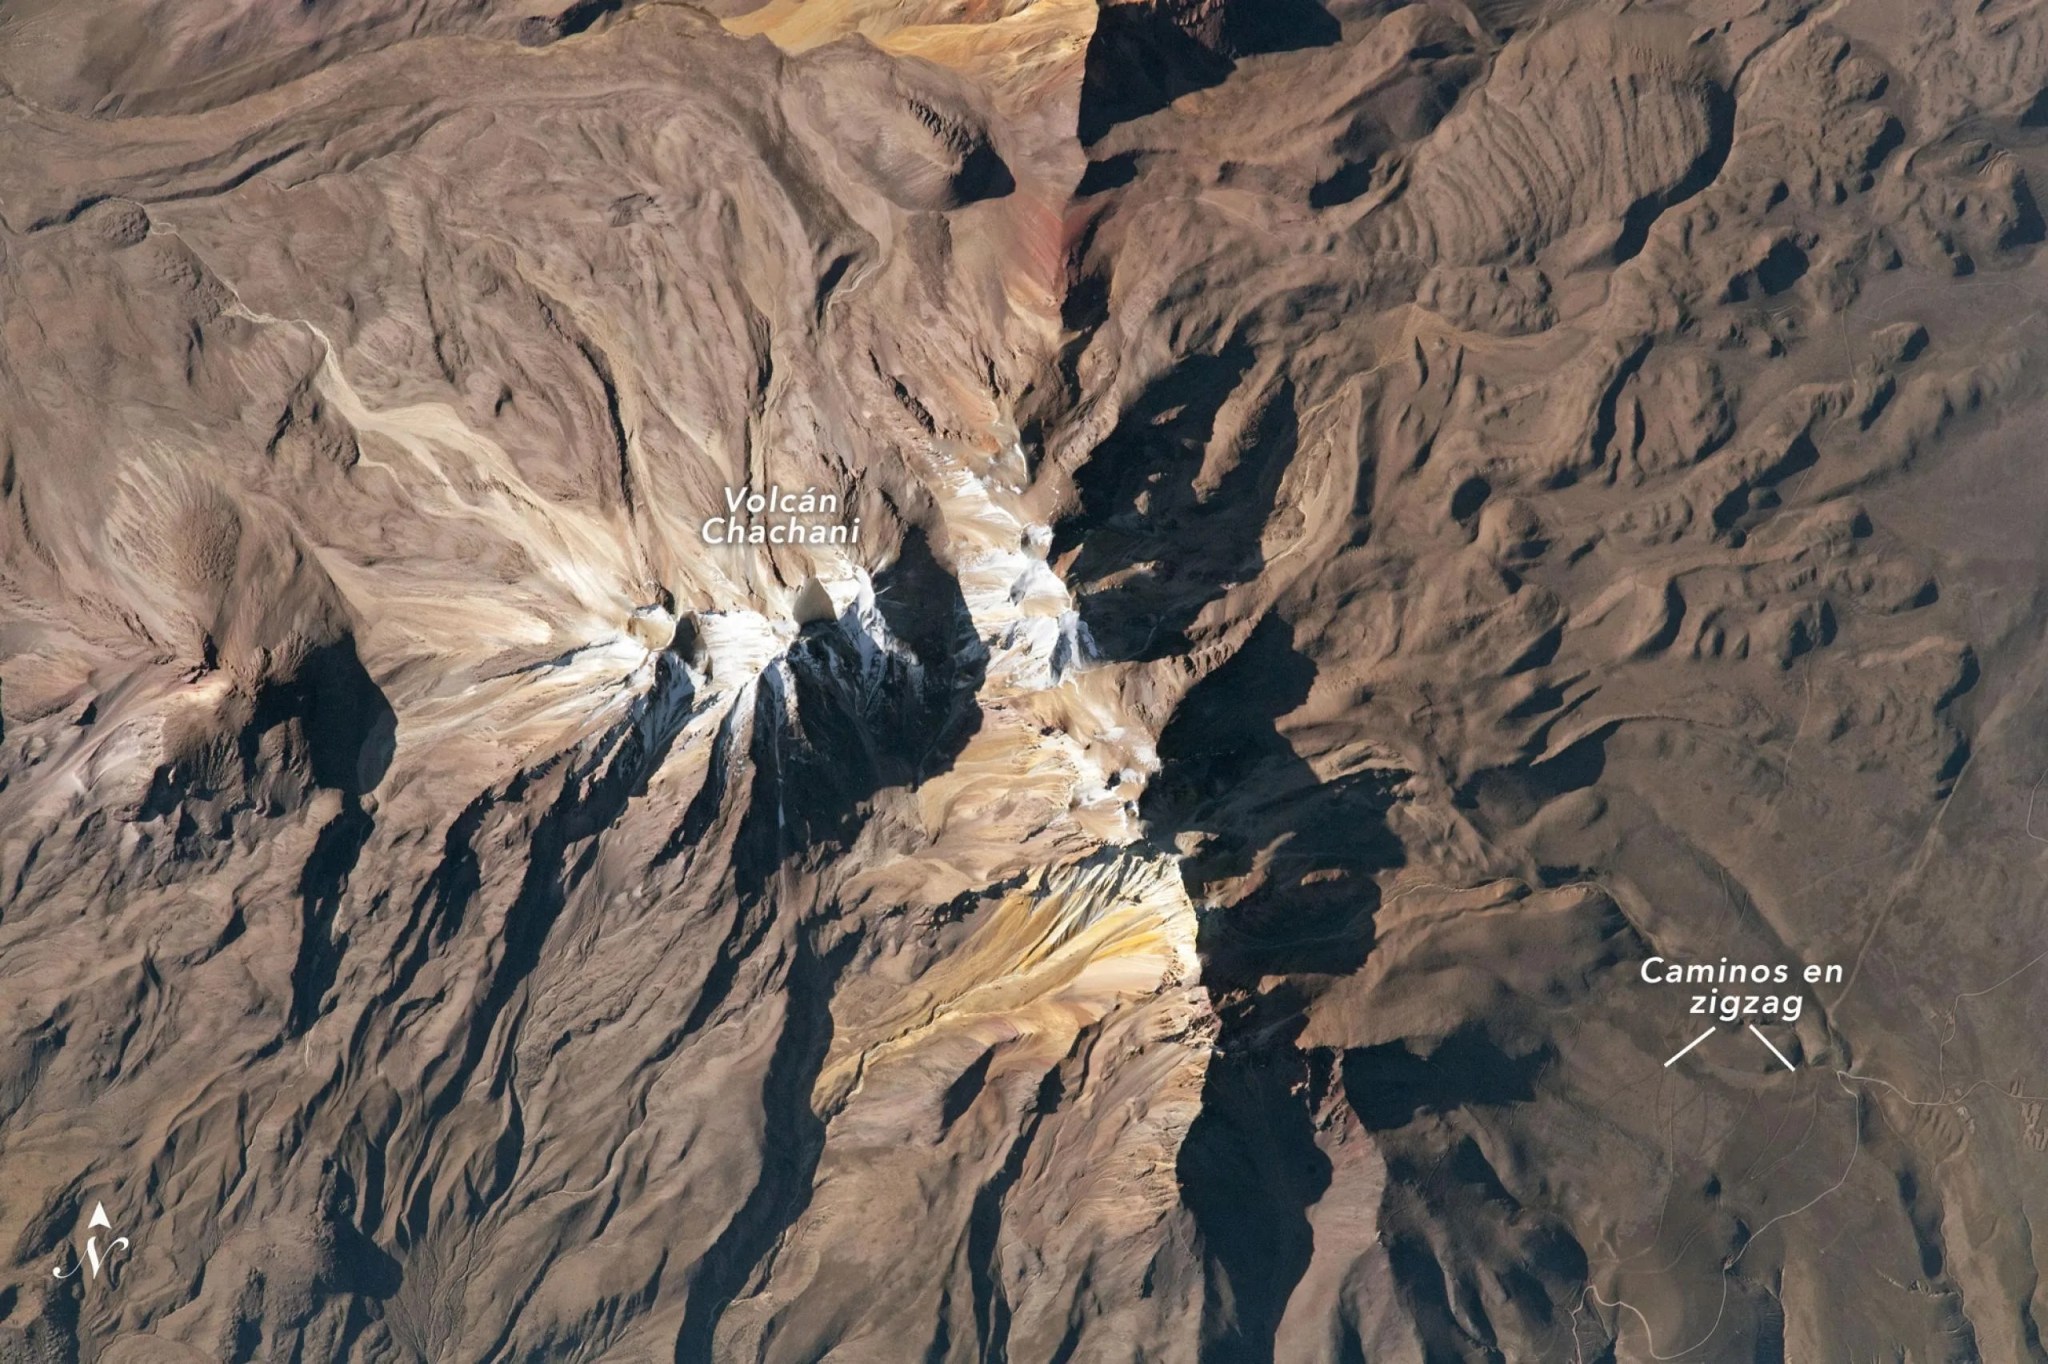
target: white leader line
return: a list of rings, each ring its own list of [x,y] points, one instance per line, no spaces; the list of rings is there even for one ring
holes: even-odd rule
[[[1709,1028],[1680,1050],[1664,1063],[1664,1067],[1669,1067],[1715,1032],[1717,1028]]]
[[[1795,1070],[1793,1063],[1752,1023],[1748,1029],[1785,1065],[1788,1070]]]

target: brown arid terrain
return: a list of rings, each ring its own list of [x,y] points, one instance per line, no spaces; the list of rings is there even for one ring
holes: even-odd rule
[[[0,1361],[1121,1363],[2048,1360],[2037,1226],[2048,1222],[2048,750],[2048,265],[2032,182],[2048,172],[2048,9],[2027,0],[576,0],[0,0]]]

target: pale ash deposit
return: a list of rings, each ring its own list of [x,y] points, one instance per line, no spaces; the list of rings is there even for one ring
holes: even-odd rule
[[[698,527],[702,539],[710,545],[850,545],[858,541],[860,519],[856,517],[846,522],[818,518],[837,518],[841,506],[839,495],[807,487],[798,494],[771,483],[763,493],[741,487],[724,489],[726,515],[708,518]]]

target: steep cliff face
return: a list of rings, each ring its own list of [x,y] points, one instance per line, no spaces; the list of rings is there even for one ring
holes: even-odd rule
[[[2034,13],[1841,6],[991,2],[135,4],[0,7],[0,1359],[1241,1360],[2036,1358],[2041,1063],[2024,1008],[2038,987],[2040,521],[2048,495],[2032,454],[2047,33]],[[1649,962],[1785,964],[1799,1013],[1702,1019]],[[63,1275],[99,1202],[128,1243],[107,1275]]]

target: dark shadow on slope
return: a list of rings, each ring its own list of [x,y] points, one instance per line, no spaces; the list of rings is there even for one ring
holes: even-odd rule
[[[1529,1342],[1554,1338],[1573,1325],[1587,1285],[1588,1257],[1565,1223],[1547,1206],[1526,1204],[1504,1181],[1475,1130],[1491,1128],[1505,1149],[1516,1150],[1515,1139],[1498,1130],[1499,1110],[1535,1100],[1541,1075],[1558,1059],[1551,1045],[1506,1046],[1481,1025],[1472,1022],[1431,1045],[1396,1042],[1345,1051],[1339,1068],[1345,1099],[1387,1161],[1387,1187],[1379,1213],[1396,1295],[1432,1359],[1522,1358]],[[1590,1359],[1611,1342],[1595,1339]]]
[[[1187,693],[1157,743],[1162,769],[1146,789],[1142,812],[1154,827],[1190,828],[1205,823],[1225,805],[1241,799],[1249,782],[1258,777],[1270,791],[1276,784],[1290,789],[1316,780],[1278,729],[1279,720],[1306,702],[1317,676],[1314,664],[1294,648],[1289,625],[1276,614],[1260,619],[1236,654]]]
[[[887,648],[869,637],[851,610],[839,619],[806,625],[781,662],[761,675],[754,705],[747,800],[734,848],[734,878],[743,900],[753,900],[789,856],[821,857],[852,842],[865,822],[874,796],[887,788],[912,787],[949,767],[978,727],[980,712],[974,700],[985,674],[987,657],[954,576],[937,563],[920,536],[910,537],[898,562],[877,576],[877,605],[900,646]],[[705,788],[723,790],[729,775],[714,763]]]
[[[1089,162],[1074,192],[1075,199],[1084,198],[1128,185],[1134,181],[1138,172],[1138,161],[1135,153],[1126,152]]]
[[[388,1006],[404,998],[434,949],[450,940],[460,927],[466,910],[481,887],[481,866],[475,845],[484,820],[496,803],[495,793],[487,792],[472,800],[444,834],[441,858],[416,897],[407,929],[392,957],[400,963],[389,987],[379,995],[379,1006]]]
[[[1079,137],[1084,146],[1098,141],[1114,126],[1162,110],[1182,95],[1220,84],[1235,67],[1228,58],[1204,45],[1164,13],[1161,4],[1124,4],[1102,6],[1085,56],[1078,124]]]
[[[667,652],[657,660],[655,680],[630,717],[616,725],[589,749],[513,777],[502,798],[516,803],[533,784],[564,764],[559,793],[529,831],[526,871],[503,928],[501,953],[489,986],[470,1021],[461,1055],[428,1104],[428,1121],[439,1122],[457,1105],[500,1015],[539,963],[544,945],[569,896],[591,869],[588,841],[617,821],[651,772],[659,767],[687,719],[694,689],[681,659]],[[408,1210],[398,1229],[402,1246],[426,1233],[427,1210],[423,1202]],[[462,886],[464,856],[451,849],[443,864]],[[472,828],[481,828],[483,807],[471,806],[476,815]],[[580,856],[570,856],[578,844],[586,844]]]
[[[1102,6],[1085,58],[1077,129],[1084,145],[1095,143],[1114,126],[1164,109],[1183,95],[1220,84],[1235,68],[1235,57],[1329,45],[1341,37],[1339,22],[1316,0],[1230,0],[1218,15],[1168,0]]]
[[[1546,1047],[1511,1056],[1474,1024],[1457,1029],[1427,1052],[1418,1054],[1400,1041],[1345,1052],[1341,1072],[1347,1101],[1368,1130],[1383,1131],[1405,1126],[1423,1112],[1443,1112],[1470,1105],[1500,1105],[1533,1098],[1535,1077],[1554,1059]]]
[[[657,860],[669,862],[701,841],[744,781],[746,794],[735,850],[735,875],[744,896],[752,897],[790,853],[844,846],[865,822],[868,801],[885,788],[916,785],[949,767],[980,724],[975,701],[988,661],[956,579],[933,555],[922,533],[908,535],[896,562],[875,575],[876,606],[899,648],[889,649],[870,639],[854,614],[806,625],[783,659],[760,676],[749,727],[724,726],[715,740],[704,781]]]
[[[1205,605],[1262,570],[1261,537],[1276,505],[1280,483],[1297,450],[1298,431],[1293,384],[1284,378],[1256,398],[1260,406],[1242,434],[1238,461],[1204,494],[1196,485],[1223,406],[1246,380],[1255,359],[1248,344],[1235,339],[1216,354],[1191,357],[1147,386],[1076,474],[1077,509],[1054,529],[1053,560],[1077,549],[1067,574],[1101,657],[1116,660],[1149,660],[1187,651],[1186,631]]]
[[[1717,179],[1732,149],[1735,120],[1734,96],[1717,84],[1709,82],[1704,89],[1709,129],[1708,145],[1675,186],[1660,194],[1645,196],[1628,209],[1610,256],[1616,265],[1630,261],[1643,250],[1651,227],[1666,211],[1696,196]]]
[[[683,1034],[705,1026],[727,999],[742,965],[766,939],[774,915],[762,902],[772,878],[790,857],[823,858],[857,837],[876,793],[891,787],[913,787],[950,767],[981,722],[976,697],[988,659],[954,575],[934,558],[921,532],[910,534],[896,562],[875,575],[876,606],[898,647],[883,650],[851,615],[807,625],[784,659],[761,676],[749,727],[728,722],[715,738],[705,780],[656,860],[664,863],[686,854],[739,802],[731,868],[738,901]]]
[[[917,754],[911,776],[913,784],[946,769],[981,725],[981,711],[974,699],[984,678],[988,656],[954,575],[935,559],[923,530],[913,528],[906,536],[895,561],[874,576],[876,606],[891,634],[910,648],[924,673],[921,701],[927,719],[921,742],[911,746]]]
[[[1520,827],[1551,802],[1567,794],[1592,787],[1605,771],[1606,745],[1619,726],[1609,722],[1573,742],[1551,758],[1539,763],[1490,769],[1476,774],[1455,793],[1458,806],[1479,816],[1482,827],[1492,832]]]
[[[1281,617],[1262,620],[1235,654],[1188,693],[1158,741],[1161,764],[1141,807],[1155,840],[1180,846],[1189,895],[1203,910],[1198,952],[1220,1025],[1201,1102],[1176,1166],[1182,1196],[1200,1235],[1208,1287],[1201,1357],[1230,1363],[1275,1361],[1277,1328],[1314,1252],[1308,1212],[1326,1191],[1332,1170],[1317,1141],[1317,1116],[1340,1092],[1370,1130],[1397,1135],[1450,1182],[1443,1195],[1467,1215],[1501,1221],[1505,1194],[1476,1150],[1445,1149],[1445,1132],[1414,1119],[1528,1102],[1549,1052],[1508,1050],[1474,1029],[1433,1045],[1395,1043],[1346,1055],[1298,1047],[1310,979],[1357,971],[1373,948],[1380,873],[1402,865],[1403,851],[1385,824],[1398,774],[1361,773],[1327,781],[1294,751],[1286,720],[1310,698],[1318,670]],[[1257,541],[1272,504],[1244,494],[1246,555],[1232,541],[1233,520],[1211,532],[1190,514],[1192,474],[1228,393],[1251,371],[1225,352],[1154,386],[1097,452],[1104,465],[1079,473],[1082,514],[1061,530],[1076,568],[1119,583],[1097,595],[1151,606],[1150,629],[1173,628],[1168,651],[1188,646],[1176,625],[1257,561]],[[1438,1255],[1439,1218],[1423,1202],[1409,1222],[1391,1225],[1397,1287],[1437,1358],[1489,1357],[1495,1329],[1539,1329],[1585,1280],[1529,1251],[1504,1230],[1480,1252]],[[1599,777],[1602,734],[1517,779],[1529,788],[1485,792],[1488,803],[1535,803]],[[1164,650],[1151,638],[1140,642],[1096,601],[1090,622],[1140,657]],[[1476,1285],[1498,1264],[1507,1305],[1482,1304]],[[1270,410],[1258,446],[1292,451],[1292,429],[1274,427]],[[1129,572],[1149,559],[1172,565],[1174,575]],[[1261,466],[1255,449],[1240,468]]]
[[[395,751],[396,715],[360,660],[353,637],[345,637],[309,652],[289,684],[267,690],[251,729],[259,735],[270,727],[267,717],[297,718],[304,728],[312,777],[316,785],[360,798],[375,787],[388,769]]]
[[[811,1095],[833,1035],[830,1005],[838,979],[858,945],[859,935],[847,935],[828,951],[819,954],[799,930],[783,989],[789,1010],[771,1058],[761,1094],[767,1139],[762,1152],[763,1166],[744,1203],[698,1263],[691,1278],[674,1353],[675,1364],[714,1364],[716,1324],[744,1287],[753,1270],[808,1207],[825,1138],[824,1125],[811,1105]]]
[[[1343,37],[1340,23],[1319,0],[1238,0],[1225,6],[1222,33],[1224,50],[1238,57],[1268,54],[1334,45]]]
[[[395,753],[396,715],[362,663],[351,635],[311,650],[290,677],[268,683],[260,692],[247,725],[208,748],[158,767],[136,816],[146,821],[225,796],[235,811],[251,808],[268,792],[297,781],[301,794],[307,786],[337,791],[352,800],[368,794],[383,778]],[[264,737],[285,726],[283,762],[264,759],[262,751]]]
[[[374,821],[354,795],[344,796],[344,809],[322,829],[300,876],[301,924],[297,957],[291,977],[292,995],[285,1036],[301,1036],[317,1018],[326,995],[336,980],[348,940],[335,934],[334,924],[346,885],[374,828]]]
[[[979,139],[963,156],[960,170],[953,178],[954,191],[961,205],[1005,197],[1016,189],[1016,179],[991,142]]]
[[[1314,1238],[1306,1214],[1329,1187],[1332,1166],[1316,1145],[1311,1098],[1329,1077],[1311,1074],[1317,1060],[1291,1045],[1301,1023],[1298,1013],[1281,1035],[1247,1045],[1270,1001],[1256,1001],[1225,1013],[1223,1034],[1205,1079],[1202,1107],[1179,1152],[1176,1172],[1183,1198],[1201,1233],[1212,1289],[1203,1327],[1203,1360],[1271,1364],[1275,1359],[1275,1336],[1288,1300],[1309,1265]]]
[[[2013,216],[1998,238],[1998,246],[2004,250],[2014,250],[2041,243],[2048,235],[2048,226],[2027,180],[2022,177],[2015,177],[2011,190],[2013,198]]]
[[[1364,194],[1372,185],[1374,166],[1370,161],[1359,160],[1346,163],[1311,187],[1308,194],[1309,207],[1319,210],[1353,202]]]
[[[322,1219],[331,1241],[321,1287],[326,1291],[380,1300],[395,1296],[403,1277],[399,1264],[357,1225],[363,1208],[354,1180],[346,1168],[336,1165],[323,1199]]]
[[[1162,768],[1147,789],[1141,811],[1158,837],[1197,831],[1202,845],[1182,864],[1191,897],[1201,904],[1222,888],[1257,881],[1225,911],[1206,917],[1200,938],[1205,983],[1215,991],[1249,989],[1262,977],[1296,971],[1326,973],[1356,969],[1370,947],[1378,894],[1373,874],[1400,865],[1402,850],[1383,822],[1392,799],[1383,780],[1357,777],[1325,782],[1295,754],[1277,723],[1306,700],[1316,677],[1315,665],[1294,649],[1286,622],[1268,615],[1235,655],[1190,692],[1159,739]]]
[[[1384,829],[1385,792],[1357,780],[1324,783],[1295,753],[1278,724],[1308,697],[1317,671],[1294,647],[1287,623],[1270,616],[1260,623],[1237,654],[1192,690],[1160,738],[1161,771],[1148,788],[1143,811],[1156,839],[1198,836],[1203,845],[1182,863],[1190,895],[1198,902],[1235,895],[1235,903],[1205,913],[1199,944],[1204,977],[1222,1021],[1198,1113],[1176,1166],[1182,1195],[1200,1232],[1211,1289],[1202,1358],[1219,1361],[1273,1361],[1278,1323],[1313,1251],[1307,1211],[1327,1189],[1331,1167],[1316,1145],[1314,1111],[1334,1082],[1328,1061],[1297,1049],[1303,999],[1289,984],[1263,991],[1260,980],[1278,972],[1351,970],[1368,950],[1378,897],[1369,873],[1399,861],[1398,847]]]
[[[1588,1360],[1610,1358],[1611,1341],[1594,1321],[1590,1332],[1579,1330],[1589,1268],[1584,1249],[1555,1215],[1543,1207],[1525,1204],[1505,1185],[1481,1142],[1471,1135],[1433,1122],[1405,1132],[1383,1131],[1375,1139],[1386,1160],[1386,1190],[1378,1211],[1396,1297],[1432,1360],[1502,1360],[1526,1358],[1531,1341],[1552,1341],[1569,1330]]]
[[[533,16],[521,20],[516,30],[517,40],[524,47],[540,47],[581,34],[624,9],[626,0],[577,0],[553,16]]]
[[[343,807],[321,830],[300,875],[301,925],[284,1037],[300,1036],[318,1017],[324,998],[337,977],[346,939],[335,935],[334,924],[347,883],[373,831],[375,822],[362,801],[383,779],[395,752],[396,714],[362,662],[351,635],[310,650],[290,678],[267,686],[259,696],[252,718],[235,740],[244,806],[265,781],[276,777],[262,758],[263,738],[281,726],[288,727],[286,745],[314,787],[339,793]],[[171,808],[188,799],[204,799],[214,793],[173,768],[159,771],[144,813]]]
[[[966,1251],[968,1273],[973,1289],[973,1311],[979,1355],[984,1360],[1006,1359],[1012,1315],[996,1260],[1006,1198],[1023,1173],[1043,1119],[1057,1111],[1066,1091],[1059,1067],[1053,1067],[1044,1076],[1023,1125],[997,1173],[976,1192],[970,1215]]]

